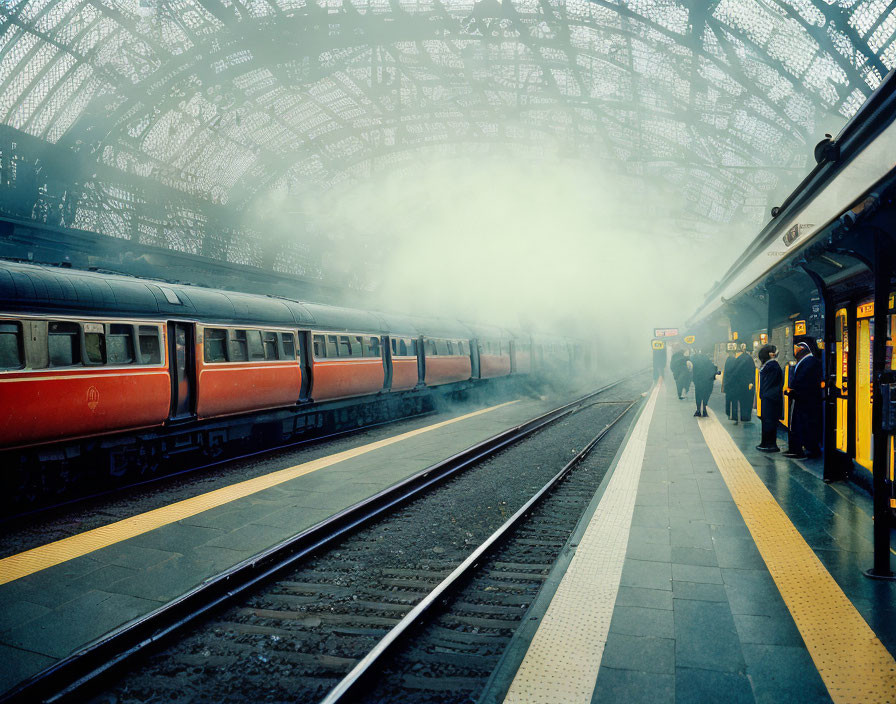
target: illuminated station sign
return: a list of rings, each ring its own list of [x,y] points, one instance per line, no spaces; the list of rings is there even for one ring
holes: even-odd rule
[[[654,331],[654,338],[676,337],[680,334],[678,328],[655,328]]]

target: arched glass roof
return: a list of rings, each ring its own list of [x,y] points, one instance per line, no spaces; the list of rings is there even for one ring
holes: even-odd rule
[[[272,191],[324,189],[426,157],[511,150],[535,158],[560,152],[606,163],[607,169],[677,183],[682,199],[676,227],[699,238],[736,219],[761,223],[783,183],[791,185],[809,170],[812,147],[824,131],[841,126],[896,63],[896,10],[888,0],[566,0],[339,0],[1,0],[0,5],[0,167],[2,212],[228,260],[309,275],[326,275],[301,237],[269,247],[261,230],[237,216]]]

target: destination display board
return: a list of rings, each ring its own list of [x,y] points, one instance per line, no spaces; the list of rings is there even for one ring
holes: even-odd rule
[[[671,337],[675,337],[679,335],[679,331],[678,328],[655,328],[654,331],[654,337],[658,338]]]

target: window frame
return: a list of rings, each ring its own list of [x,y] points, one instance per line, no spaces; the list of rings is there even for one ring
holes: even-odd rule
[[[135,341],[137,336],[134,323],[114,323],[110,322],[105,324],[106,347],[106,365],[114,367],[131,366],[138,363],[137,356],[137,351]],[[131,360],[124,362],[113,362],[109,361],[109,339],[115,337],[126,337],[130,344]],[[128,333],[116,332],[112,333],[113,327],[126,328]]]
[[[25,368],[27,363],[24,339],[24,331],[25,327],[22,320],[0,319],[0,326],[9,325],[17,329],[15,331],[5,332],[0,332],[3,336],[7,334],[15,335],[16,344],[18,355],[20,361],[19,365],[14,367],[0,366],[0,372],[7,371],[16,371]]]
[[[166,336],[163,334],[161,326],[157,323],[145,323],[141,322],[136,325],[136,343],[135,352],[139,364],[145,366],[160,366],[164,365],[166,360],[165,343]],[[155,332],[155,338],[158,345],[159,360],[155,362],[147,360],[141,346],[141,338],[145,336],[149,337],[152,333],[144,332],[143,328],[152,328]]]

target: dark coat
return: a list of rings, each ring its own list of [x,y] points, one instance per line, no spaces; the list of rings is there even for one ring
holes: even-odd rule
[[[718,369],[706,355],[701,353],[694,355],[691,359],[693,380],[696,387],[704,388],[713,385]]]
[[[722,382],[723,390],[727,398],[735,394],[734,390],[736,386],[734,376],[736,376],[733,371],[736,365],[736,359],[732,354],[726,358],[723,368]]]
[[[669,366],[676,380],[682,380],[688,377],[689,373],[687,365],[687,360],[682,351],[676,351],[673,355]]]
[[[783,392],[784,377],[782,369],[776,360],[770,359],[760,370],[760,389],[759,394],[761,402],[762,417],[782,419],[784,415]]]
[[[735,358],[729,371],[731,382],[729,391],[729,382],[726,380],[726,392],[738,397],[752,394],[749,385],[755,383],[755,364],[751,356],[744,352]]]
[[[819,408],[823,398],[821,384],[823,380],[823,374],[821,362],[813,355],[809,354],[798,362],[789,377],[790,398],[798,403],[803,402],[803,408],[810,409]]]

